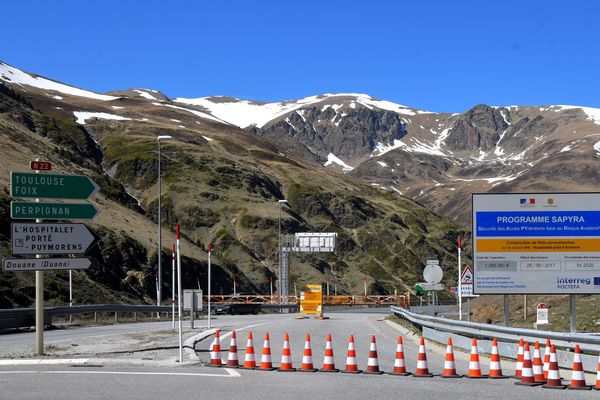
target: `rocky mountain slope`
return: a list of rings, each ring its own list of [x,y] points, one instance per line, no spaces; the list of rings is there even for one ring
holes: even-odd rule
[[[185,257],[184,287],[206,286],[206,243],[215,244],[215,293],[230,293],[234,274],[240,290],[267,293],[269,276],[276,278],[278,199],[286,198],[290,205],[283,208],[282,232],[338,232],[337,254],[299,255],[291,258],[291,280],[300,288],[308,282],[336,281],[341,293],[360,293],[365,276],[371,292],[382,293],[405,290],[418,280],[426,259],[438,258],[448,270],[447,282],[454,276],[456,235],[469,233],[412,200],[392,191],[383,191],[350,175],[321,165],[335,149],[369,162],[372,145],[389,144],[406,136],[406,126],[397,112],[350,102],[346,111],[330,102],[354,97],[326,95],[303,101],[305,115],[315,119],[319,113],[343,112],[348,115],[356,108],[353,136],[359,141],[362,131],[369,131],[364,146],[338,145],[333,128],[321,141],[310,145],[308,132],[288,146],[275,127],[287,122],[281,113],[296,111],[297,102],[270,104],[248,102],[242,107],[256,107],[264,113],[250,111],[249,121],[258,116],[264,119],[248,125],[202,105],[173,101],[155,90],[135,89],[98,94],[43,78],[0,63],[0,152],[4,161],[0,166],[0,180],[1,256],[8,255],[8,171],[27,169],[28,162],[36,156],[53,161],[56,171],[88,174],[103,187],[93,201],[101,210],[100,217],[89,224],[101,239],[91,254],[94,262],[90,271],[77,273],[76,287],[86,288],[78,302],[153,300],[155,294],[157,170],[156,135],[173,135],[173,140],[163,142],[163,265],[169,265],[174,224],[179,221],[186,239],[182,250]],[[32,275],[1,273],[0,278],[0,307],[30,305],[32,292]],[[64,273],[50,274],[47,296],[55,303],[64,302],[66,291]],[[229,98],[211,98],[211,104],[243,103]],[[165,290],[170,282],[169,268],[165,268]],[[243,111],[231,111],[241,119]],[[419,112],[404,108],[409,113]]]

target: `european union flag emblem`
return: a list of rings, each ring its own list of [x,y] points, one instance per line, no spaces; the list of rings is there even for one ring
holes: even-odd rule
[[[593,281],[595,286],[599,286],[600,284],[600,277],[594,277],[594,281]]]
[[[520,199],[520,204],[526,204],[527,199],[523,198]]]

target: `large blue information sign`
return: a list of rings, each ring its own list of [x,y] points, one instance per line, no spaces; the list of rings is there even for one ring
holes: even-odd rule
[[[526,194],[473,194],[473,236],[474,292],[478,294],[569,294],[600,293],[600,193],[530,193]]]

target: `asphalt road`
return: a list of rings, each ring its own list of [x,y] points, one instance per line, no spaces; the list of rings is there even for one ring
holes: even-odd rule
[[[380,398],[459,399],[495,399],[511,397],[517,399],[577,398],[585,399],[599,396],[597,392],[553,391],[540,388],[515,386],[513,379],[499,380],[482,380],[402,377],[386,375],[359,375],[312,373],[290,373],[222,369],[190,364],[179,367],[136,367],[106,365],[96,368],[63,366],[11,367],[0,367],[0,398],[21,399],[59,399],[63,400],[98,399],[163,399],[167,398],[248,399],[290,399],[321,398],[346,400]],[[238,335],[239,357],[243,359],[247,332],[253,330],[255,350],[259,360],[264,333],[269,331],[274,364],[279,365],[284,332],[290,333],[293,363],[299,368],[306,332],[311,334],[314,363],[318,369],[321,365],[327,333],[332,333],[336,367],[344,368],[348,338],[351,333],[355,336],[359,368],[365,369],[371,335],[376,335],[380,366],[385,372],[392,369],[398,331],[383,321],[384,315],[369,313],[331,313],[329,320],[306,319],[298,320],[292,315],[220,316],[213,323],[223,331],[222,349],[226,350],[229,345],[228,331],[236,328]],[[436,374],[443,370],[443,348],[428,343],[429,368]],[[405,337],[405,349],[408,370],[414,370],[416,363],[417,344],[410,338]],[[209,339],[197,344],[198,355],[206,362],[209,358]],[[468,356],[462,353],[456,353],[458,371],[464,373],[468,365]],[[482,361],[483,367],[487,371],[487,361]],[[504,373],[512,372],[508,367]],[[224,350],[223,359],[228,355]]]

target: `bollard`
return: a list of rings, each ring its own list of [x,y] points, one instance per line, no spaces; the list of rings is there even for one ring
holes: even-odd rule
[[[94,312],[94,321],[96,324],[97,320],[97,312]]]
[[[134,312],[134,321],[137,322],[137,312]]]
[[[118,322],[118,314],[116,311],[114,314],[114,321],[115,323]]]

